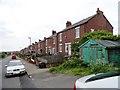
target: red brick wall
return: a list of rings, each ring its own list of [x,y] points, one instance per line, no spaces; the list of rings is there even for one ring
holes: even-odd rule
[[[55,49],[55,45],[53,36],[52,36],[48,38],[47,39],[47,46],[46,47],[52,50],[53,50],[54,47]],[[48,49],[47,52],[50,52]],[[54,50],[54,52],[55,52],[55,51]]]
[[[42,53],[45,53],[45,41],[44,40],[39,42],[38,43],[38,50],[42,50]]]
[[[105,30],[109,30],[107,31],[113,32],[113,29],[112,28],[105,18],[102,14],[99,14],[98,16],[98,14],[93,18],[87,23],[86,23],[85,27],[85,31],[88,32],[92,31],[91,30],[91,29],[95,29],[95,31],[104,29]]]
[[[53,44],[51,36],[50,38],[47,38],[47,47],[46,45],[47,49],[47,52],[51,52],[48,50],[51,49]]]
[[[98,14],[93,18],[92,18],[89,22],[84,24],[80,26],[80,37],[81,37],[87,32],[91,32],[91,29],[94,29],[95,31],[105,29],[103,30],[107,30],[111,32],[112,32],[113,28],[112,30],[112,27],[105,18],[102,14]],[[81,38],[76,38],[76,31],[74,28],[72,29],[60,32],[58,35],[58,53],[59,51],[59,44],[62,44],[62,52],[65,52],[65,43],[69,43],[69,42],[73,43],[75,41],[80,39]],[[60,33],[62,33],[62,42],[60,42],[60,35],[59,37]]]
[[[49,47],[52,48],[54,47],[58,53],[59,51],[59,44],[62,44],[62,51],[64,54],[65,50],[65,43],[72,43],[77,40],[80,38],[77,38],[76,40],[76,32],[75,27],[73,28],[68,30],[62,31],[56,34],[57,36],[56,46],[53,42],[53,36],[52,36],[48,38],[46,38],[42,41],[38,42],[39,45],[38,46],[39,51],[41,48],[43,53],[44,52],[45,54],[46,48],[47,47],[48,49]],[[103,12],[98,9],[97,10],[97,14],[90,20],[86,23],[80,26],[80,37],[81,37],[87,32],[91,32],[91,29],[94,29],[95,31],[100,30],[102,29],[107,30],[111,32],[113,32],[113,28],[112,27],[108,22],[106,19],[106,18],[103,14]],[[62,33],[62,42],[60,42],[60,33]],[[45,39],[47,39],[47,46],[46,46],[46,42]],[[27,49],[29,50],[29,46]]]

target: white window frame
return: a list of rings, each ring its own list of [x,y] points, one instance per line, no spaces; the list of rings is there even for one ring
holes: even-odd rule
[[[68,52],[68,43],[65,43],[65,52]]]
[[[46,49],[46,53],[48,53],[47,50],[47,46]]]
[[[59,44],[59,52],[62,52],[62,44]]]
[[[71,43],[65,43],[65,52],[68,52],[68,45],[71,45]]]
[[[61,43],[62,39],[62,33],[60,33],[59,36],[59,40]]]
[[[55,52],[55,48],[52,48],[52,54],[56,53]]]
[[[91,28],[91,32],[94,32],[94,30],[95,29]]]
[[[49,48],[49,53],[52,54],[52,50],[53,49]]]
[[[53,37],[53,44],[55,44],[55,37]]]
[[[67,54],[67,55],[71,56],[71,42],[67,43],[65,43],[65,51]]]
[[[76,38],[80,38],[80,26],[75,28],[76,34]]]

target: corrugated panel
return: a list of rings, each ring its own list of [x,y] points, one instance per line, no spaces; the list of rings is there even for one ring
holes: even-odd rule
[[[120,47],[120,40],[116,41],[106,40],[94,40],[97,42],[109,48],[116,47]]]

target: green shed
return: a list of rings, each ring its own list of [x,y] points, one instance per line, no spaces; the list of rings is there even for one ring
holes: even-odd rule
[[[88,63],[92,62],[93,63],[112,63],[118,65],[120,65],[120,40],[115,41],[107,40],[91,40],[91,39],[87,41],[80,46],[79,47],[79,53],[80,57],[82,57],[85,62]]]

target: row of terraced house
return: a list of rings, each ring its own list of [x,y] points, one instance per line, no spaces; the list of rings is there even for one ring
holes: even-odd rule
[[[48,37],[44,37],[44,40],[39,40],[38,42],[32,43],[33,44],[25,48],[20,51],[22,53],[27,53],[32,52],[36,53],[43,54],[47,53],[55,55],[54,54],[62,53],[66,55],[66,54],[70,56],[72,54],[71,49],[71,44],[76,41],[80,39],[85,33],[92,32],[99,30],[103,30],[101,29],[107,30],[111,32],[113,32],[113,28],[112,26],[105,16],[102,11],[97,8],[97,10],[95,14],[89,17],[78,22],[73,24],[69,21],[67,21],[65,29],[64,29],[59,32],[54,31],[56,30],[52,30],[52,35]]]

